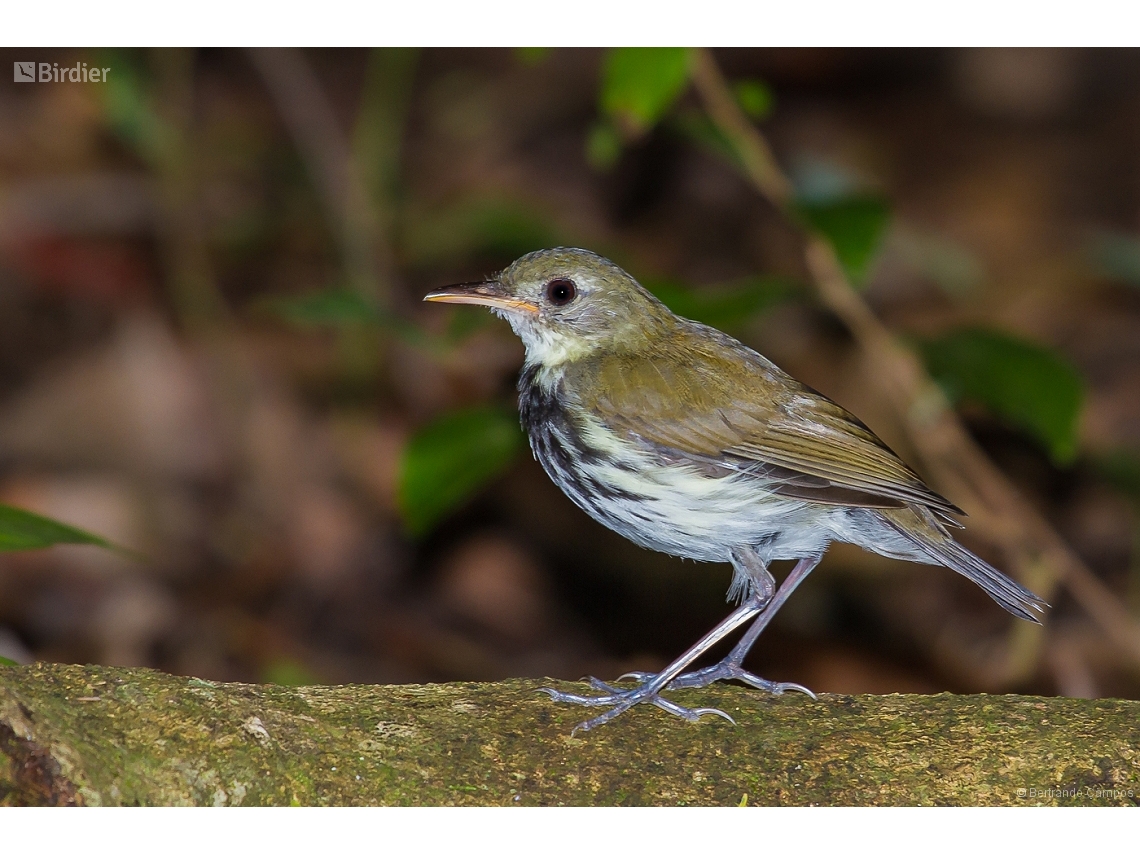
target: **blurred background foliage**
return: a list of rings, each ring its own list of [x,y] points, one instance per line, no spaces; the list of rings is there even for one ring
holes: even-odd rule
[[[560,244],[586,246],[621,263],[677,312],[729,331],[856,413],[916,465],[903,430],[847,333],[816,301],[802,257],[802,230],[823,236],[872,310],[921,358],[987,452],[1136,617],[1140,603],[1140,53],[1090,50],[731,50],[715,53],[742,111],[763,129],[794,185],[793,223],[780,216],[742,177],[739,155],[690,90],[694,53],[685,49],[529,50],[36,50],[35,61],[110,67],[107,84],[0,84],[0,657],[150,666],[212,679],[305,683],[602,676],[663,666],[722,615],[729,571],[649,554],[594,524],[564,498],[529,457],[513,406],[522,349],[505,325],[479,309],[420,305],[430,288],[489,275],[527,251]],[[953,574],[837,548],[787,606],[749,661],[755,671],[825,691],[983,690],[1140,697],[1140,671],[1060,592],[1032,664],[1004,680],[985,664],[1004,655],[1009,617]],[[965,541],[1001,565],[966,529]]]

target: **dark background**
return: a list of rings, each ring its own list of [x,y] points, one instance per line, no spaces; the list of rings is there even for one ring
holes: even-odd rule
[[[389,682],[599,676],[663,666],[722,616],[730,571],[645,552],[593,523],[557,491],[526,452],[415,536],[399,511],[400,458],[410,438],[448,413],[476,404],[510,407],[523,350],[505,325],[474,309],[421,305],[428,289],[494,272],[527,250],[564,243],[608,254],[645,282],[703,291],[762,274],[780,296],[733,320],[732,331],[793,374],[849,407],[898,448],[901,439],[842,326],[812,298],[798,237],[727,162],[694,142],[683,121],[699,104],[689,92],[664,123],[606,157],[598,142],[602,50],[316,50],[270,55],[223,49],[194,51],[0,50],[0,500],[92,530],[148,556],[146,562],[79,545],[0,555],[0,655],[15,659],[142,665],[224,681]],[[717,51],[726,75],[766,82],[775,100],[761,127],[802,192],[855,187],[887,198],[894,214],[864,294],[881,319],[908,342],[976,323],[1040,344],[1076,369],[1084,386],[1075,459],[1058,464],[1031,434],[969,402],[961,412],[983,447],[1133,614],[1140,606],[1134,466],[1140,434],[1140,52],[1095,50],[779,50]],[[789,602],[748,662],[758,673],[828,691],[1006,691],[1140,698],[1140,668],[1060,590],[1027,666],[1011,677],[992,667],[1018,642],[1007,615],[954,573],[836,548]],[[108,84],[13,84],[6,69],[27,60],[111,67]]]

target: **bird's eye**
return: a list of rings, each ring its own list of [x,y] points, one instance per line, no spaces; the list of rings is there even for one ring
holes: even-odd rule
[[[556,278],[547,283],[546,288],[546,298],[548,302],[555,306],[564,306],[571,302],[576,296],[576,287],[572,280],[565,278]]]

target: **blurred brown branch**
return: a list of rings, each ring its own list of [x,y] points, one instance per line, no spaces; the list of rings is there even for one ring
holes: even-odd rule
[[[156,176],[161,212],[159,220],[163,253],[172,296],[183,323],[200,333],[215,324],[226,324],[231,320],[226,303],[218,288],[208,249],[199,192],[193,121],[195,52],[189,49],[154,49],[150,55],[157,87],[151,106],[165,129],[149,152],[150,165]]]
[[[881,379],[906,433],[930,475],[953,500],[974,511],[970,527],[999,548],[1018,576],[1047,598],[1058,584],[1064,585],[1084,610],[1121,650],[1140,663],[1140,627],[1119,600],[1031,505],[971,437],[941,391],[915,356],[883,325],[851,285],[827,240],[810,232],[805,235],[805,259],[820,300],[848,327],[876,376]],[[712,53],[704,49],[697,51],[692,78],[711,119],[736,148],[747,175],[762,195],[793,221],[791,184],[776,162],[768,142],[740,109]],[[1003,673],[990,675],[996,683],[1009,684],[1030,675],[1042,654],[1039,635],[1029,626],[1019,622],[1014,626]]]
[[[339,121],[311,66],[303,53],[296,48],[257,48],[249,50],[249,56],[265,83],[299,150],[319,195],[329,223],[341,248],[344,266],[351,287],[366,298],[381,299],[387,296],[387,283],[381,275],[377,262],[379,231],[373,210],[347,136],[340,128]]]

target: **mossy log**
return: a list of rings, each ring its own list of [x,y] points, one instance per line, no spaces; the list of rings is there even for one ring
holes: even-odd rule
[[[754,690],[727,685],[676,693],[679,702],[723,708],[738,724],[713,716],[691,724],[645,705],[592,732],[572,735],[585,710],[555,703],[535,689],[552,681],[515,680],[491,684],[290,687],[217,683],[141,669],[39,664],[0,670],[0,804],[108,805],[112,804],[303,805],[897,805],[1136,804],[1140,796],[1140,702],[1006,696],[766,696]]]

